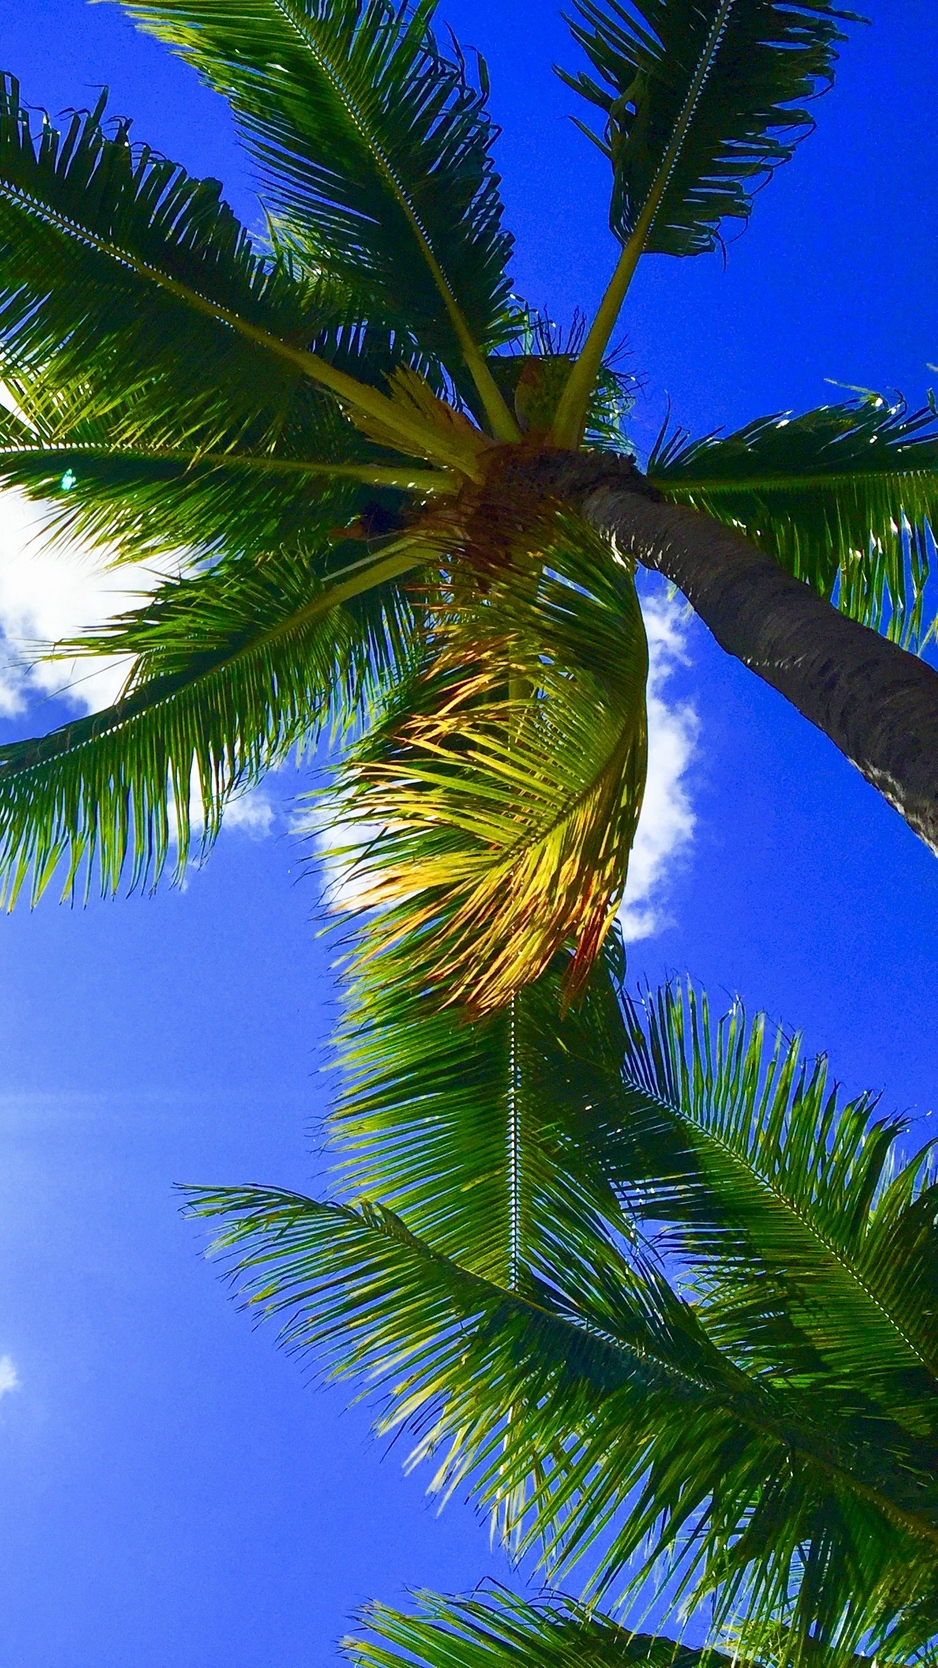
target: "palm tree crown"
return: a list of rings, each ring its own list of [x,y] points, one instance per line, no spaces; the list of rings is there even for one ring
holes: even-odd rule
[[[132,143],[126,122],[109,129],[103,100],[59,134],[44,120],[37,132],[9,75],[0,102],[0,339],[8,400],[0,437],[1,477],[42,499],[54,530],[79,533],[118,559],[185,552],[186,567],[139,608],[63,649],[131,655],[128,686],[115,707],[0,753],[0,861],[10,902],[27,879],[35,897],[63,860],[65,885],[155,880],[175,837],[183,866],[195,809],[210,843],[229,797],[327,724],[368,732],[344,770],[348,813],[386,822],[392,802],[401,830],[370,856],[366,890],[387,905],[407,884],[395,842],[421,827],[419,885],[436,932],[441,989],[482,1009],[505,1002],[572,937],[579,943],[570,990],[586,975],[621,896],[643,791],[645,650],[629,557],[592,531],[583,495],[545,487],[541,461],[585,446],[584,462],[621,449],[622,382],[602,362],[631,274],[644,251],[684,256],[714,247],[722,220],[748,218],[753,188],[787,158],[813,123],[806,105],[830,80],[849,14],[825,0],[647,0],[632,8],[583,0],[570,26],[591,67],[563,77],[606,122],[596,138],[612,163],[611,223],[623,255],[583,344],[563,344],[513,298],[484,70],[438,45],[431,10],[321,0],[160,0],[128,9],[226,96],[261,176],[269,236],[258,247],[222,202],[219,189]],[[913,651],[929,636],[923,609],[938,462],[933,414],[865,400],[789,420],[763,418],[728,439],[661,436],[644,479],[613,456],[617,478],[703,526],[741,529],[762,553],[850,617]],[[438,907],[455,887],[463,907],[444,924]],[[857,761],[896,798],[886,766]]]

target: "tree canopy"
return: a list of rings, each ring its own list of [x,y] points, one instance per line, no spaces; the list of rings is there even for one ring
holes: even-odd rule
[[[616,925],[646,785],[648,652],[636,568],[674,575],[718,638],[810,715],[938,850],[938,675],[921,658],[934,630],[928,587],[938,500],[938,407],[867,395],[804,413],[762,415],[727,437],[667,427],[640,468],[627,438],[629,383],[615,368],[612,335],[640,259],[711,252],[807,134],[855,15],[824,0],[575,0],[566,81],[611,169],[609,223],[621,250],[596,317],[565,338],[514,294],[484,63],[437,38],[432,0],[128,0],[125,10],[227,99],[262,183],[265,234],[240,226],[215,181],[195,179],[108,120],[106,97],[59,129],[33,114],[11,72],[0,83],[0,480],[44,504],[51,533],[77,535],[116,562],[173,555],[181,565],[136,607],[51,652],[131,657],[126,689],[109,709],[0,749],[0,872],[5,894],[146,885],[214,840],[231,797],[327,733],[339,744],[324,817],[353,902],[345,969],[335,1193],[324,1201],[257,1186],[190,1192],[189,1209],[214,1219],[242,1298],[333,1377],[381,1385],[380,1432],[408,1429],[439,1493],[471,1493],[513,1552],[537,1559],[552,1592],[534,1603],[494,1590],[460,1602],[426,1596],[417,1616],[375,1607],[345,1650],[357,1668],[487,1662],[493,1668],[560,1668],[572,1657],[674,1668],[930,1659],[938,1632],[937,1192],[931,1158],[865,1094],[849,1100],[798,1042],[735,1006],[719,1021],[691,983],[630,992]],[[709,1643],[701,1649],[626,1626],[652,1584],[674,1615],[709,1604]],[[580,1600],[561,1594],[574,1569],[585,1583]]]

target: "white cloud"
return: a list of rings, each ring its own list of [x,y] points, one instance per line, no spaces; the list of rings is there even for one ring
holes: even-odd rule
[[[649,645],[648,726],[648,776],[641,817],[630,863],[628,884],[619,917],[627,943],[650,937],[668,923],[666,904],[669,883],[676,863],[685,857],[697,823],[685,777],[694,755],[699,733],[699,717],[690,702],[669,703],[662,692],[676,668],[688,662],[686,639],[689,614],[687,606],[662,591],[643,596],[642,603]]]
[[[331,912],[340,914],[357,909],[366,883],[360,865],[369,848],[382,832],[382,825],[362,819],[353,819],[343,812],[341,800],[330,791],[321,790],[301,797],[290,821],[291,832],[312,839],[318,856],[324,906]]]
[[[51,540],[44,532],[42,510],[15,489],[3,489],[0,498],[0,718],[20,713],[41,694],[55,695],[84,711],[94,711],[113,702],[122,690],[130,665],[130,657],[84,657],[76,661],[45,662],[35,659],[42,647],[96,627],[113,615],[131,608],[178,564],[169,560],[159,568],[152,562],[106,567],[107,553],[87,549],[79,541]],[[235,799],[225,811],[224,825],[258,840],[271,832],[276,814],[272,803],[256,789]],[[193,827],[196,835],[202,828],[198,776],[193,772]]]
[[[0,491],[0,628],[5,643],[0,648],[0,717],[20,712],[35,693],[56,694],[82,710],[92,711],[115,700],[123,684],[130,663],[125,657],[105,656],[69,661],[44,662],[35,660],[42,647],[100,624],[111,615],[133,606],[141,594],[152,589],[158,576],[151,564],[128,564],[113,568],[105,567],[106,555],[88,550],[75,541],[52,541],[44,534],[42,510],[14,488]]]
[[[2,1355],[0,1359],[0,1396],[20,1388],[20,1382],[14,1362],[9,1355]]]
[[[224,813],[224,828],[237,829],[255,839],[262,839],[271,833],[276,816],[275,808],[259,788],[245,793],[230,802]]]

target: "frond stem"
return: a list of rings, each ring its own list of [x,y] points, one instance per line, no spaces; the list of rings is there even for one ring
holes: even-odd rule
[[[719,49],[734,0],[721,0],[683,104],[669,145],[636,226],[624,247],[581,352],[572,368],[556,412],[551,432],[553,445],[573,449],[580,445],[585,424],[589,399],[621,307],[644,249],[661,201],[679,157],[700,98]]]
[[[305,474],[355,480],[367,485],[417,491],[430,495],[451,494],[459,491],[459,480],[453,473],[440,470],[415,470],[367,464],[344,464],[307,460],[280,459],[234,452],[187,452],[172,448],[128,448],[78,443],[70,446],[0,447],[0,459],[24,457],[70,462],[82,456],[160,462],[176,462],[186,467],[239,468],[266,473]]]

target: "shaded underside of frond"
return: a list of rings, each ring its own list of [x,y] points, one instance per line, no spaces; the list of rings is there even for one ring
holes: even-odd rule
[[[341,461],[293,459],[281,447],[275,455],[232,450],[208,455],[179,446],[138,447],[87,440],[84,426],[45,444],[20,444],[0,449],[0,484],[22,490],[34,501],[44,533],[54,539],[79,540],[109,560],[160,561],[169,555],[191,567],[202,562],[250,556],[261,562],[271,550],[300,550],[333,534],[338,542],[347,527],[352,538],[363,513],[368,527],[390,530],[397,525],[411,485],[417,485],[421,471],[354,461],[354,448],[342,449]]]
[[[224,446],[246,433],[259,441],[282,428],[302,378],[299,370],[241,335],[210,311],[219,307],[278,338],[304,341],[349,322],[348,297],[273,257],[260,256],[220,196],[218,181],[194,179],[174,164],[130,143],[126,123],[107,137],[103,99],[90,114],[76,114],[63,135],[46,122],[34,133],[32,115],[20,102],[18,85],[8,76],[0,87],[0,338],[3,354],[2,376],[28,376],[38,396],[69,399],[72,417],[114,417],[123,403],[127,412],[127,438],[188,439],[204,446]]]
[[[452,315],[455,306],[478,345],[494,344],[510,333],[512,312],[506,267],[512,241],[502,227],[499,182],[490,155],[495,132],[485,109],[485,94],[473,85],[461,54],[447,59],[431,32],[433,5],[426,0],[412,10],[367,0],[134,0],[126,8],[142,26],[175,47],[228,100],[262,170],[267,201],[292,240],[315,265],[352,285],[367,316],[413,331],[426,349],[442,355],[458,376],[464,349]]]

